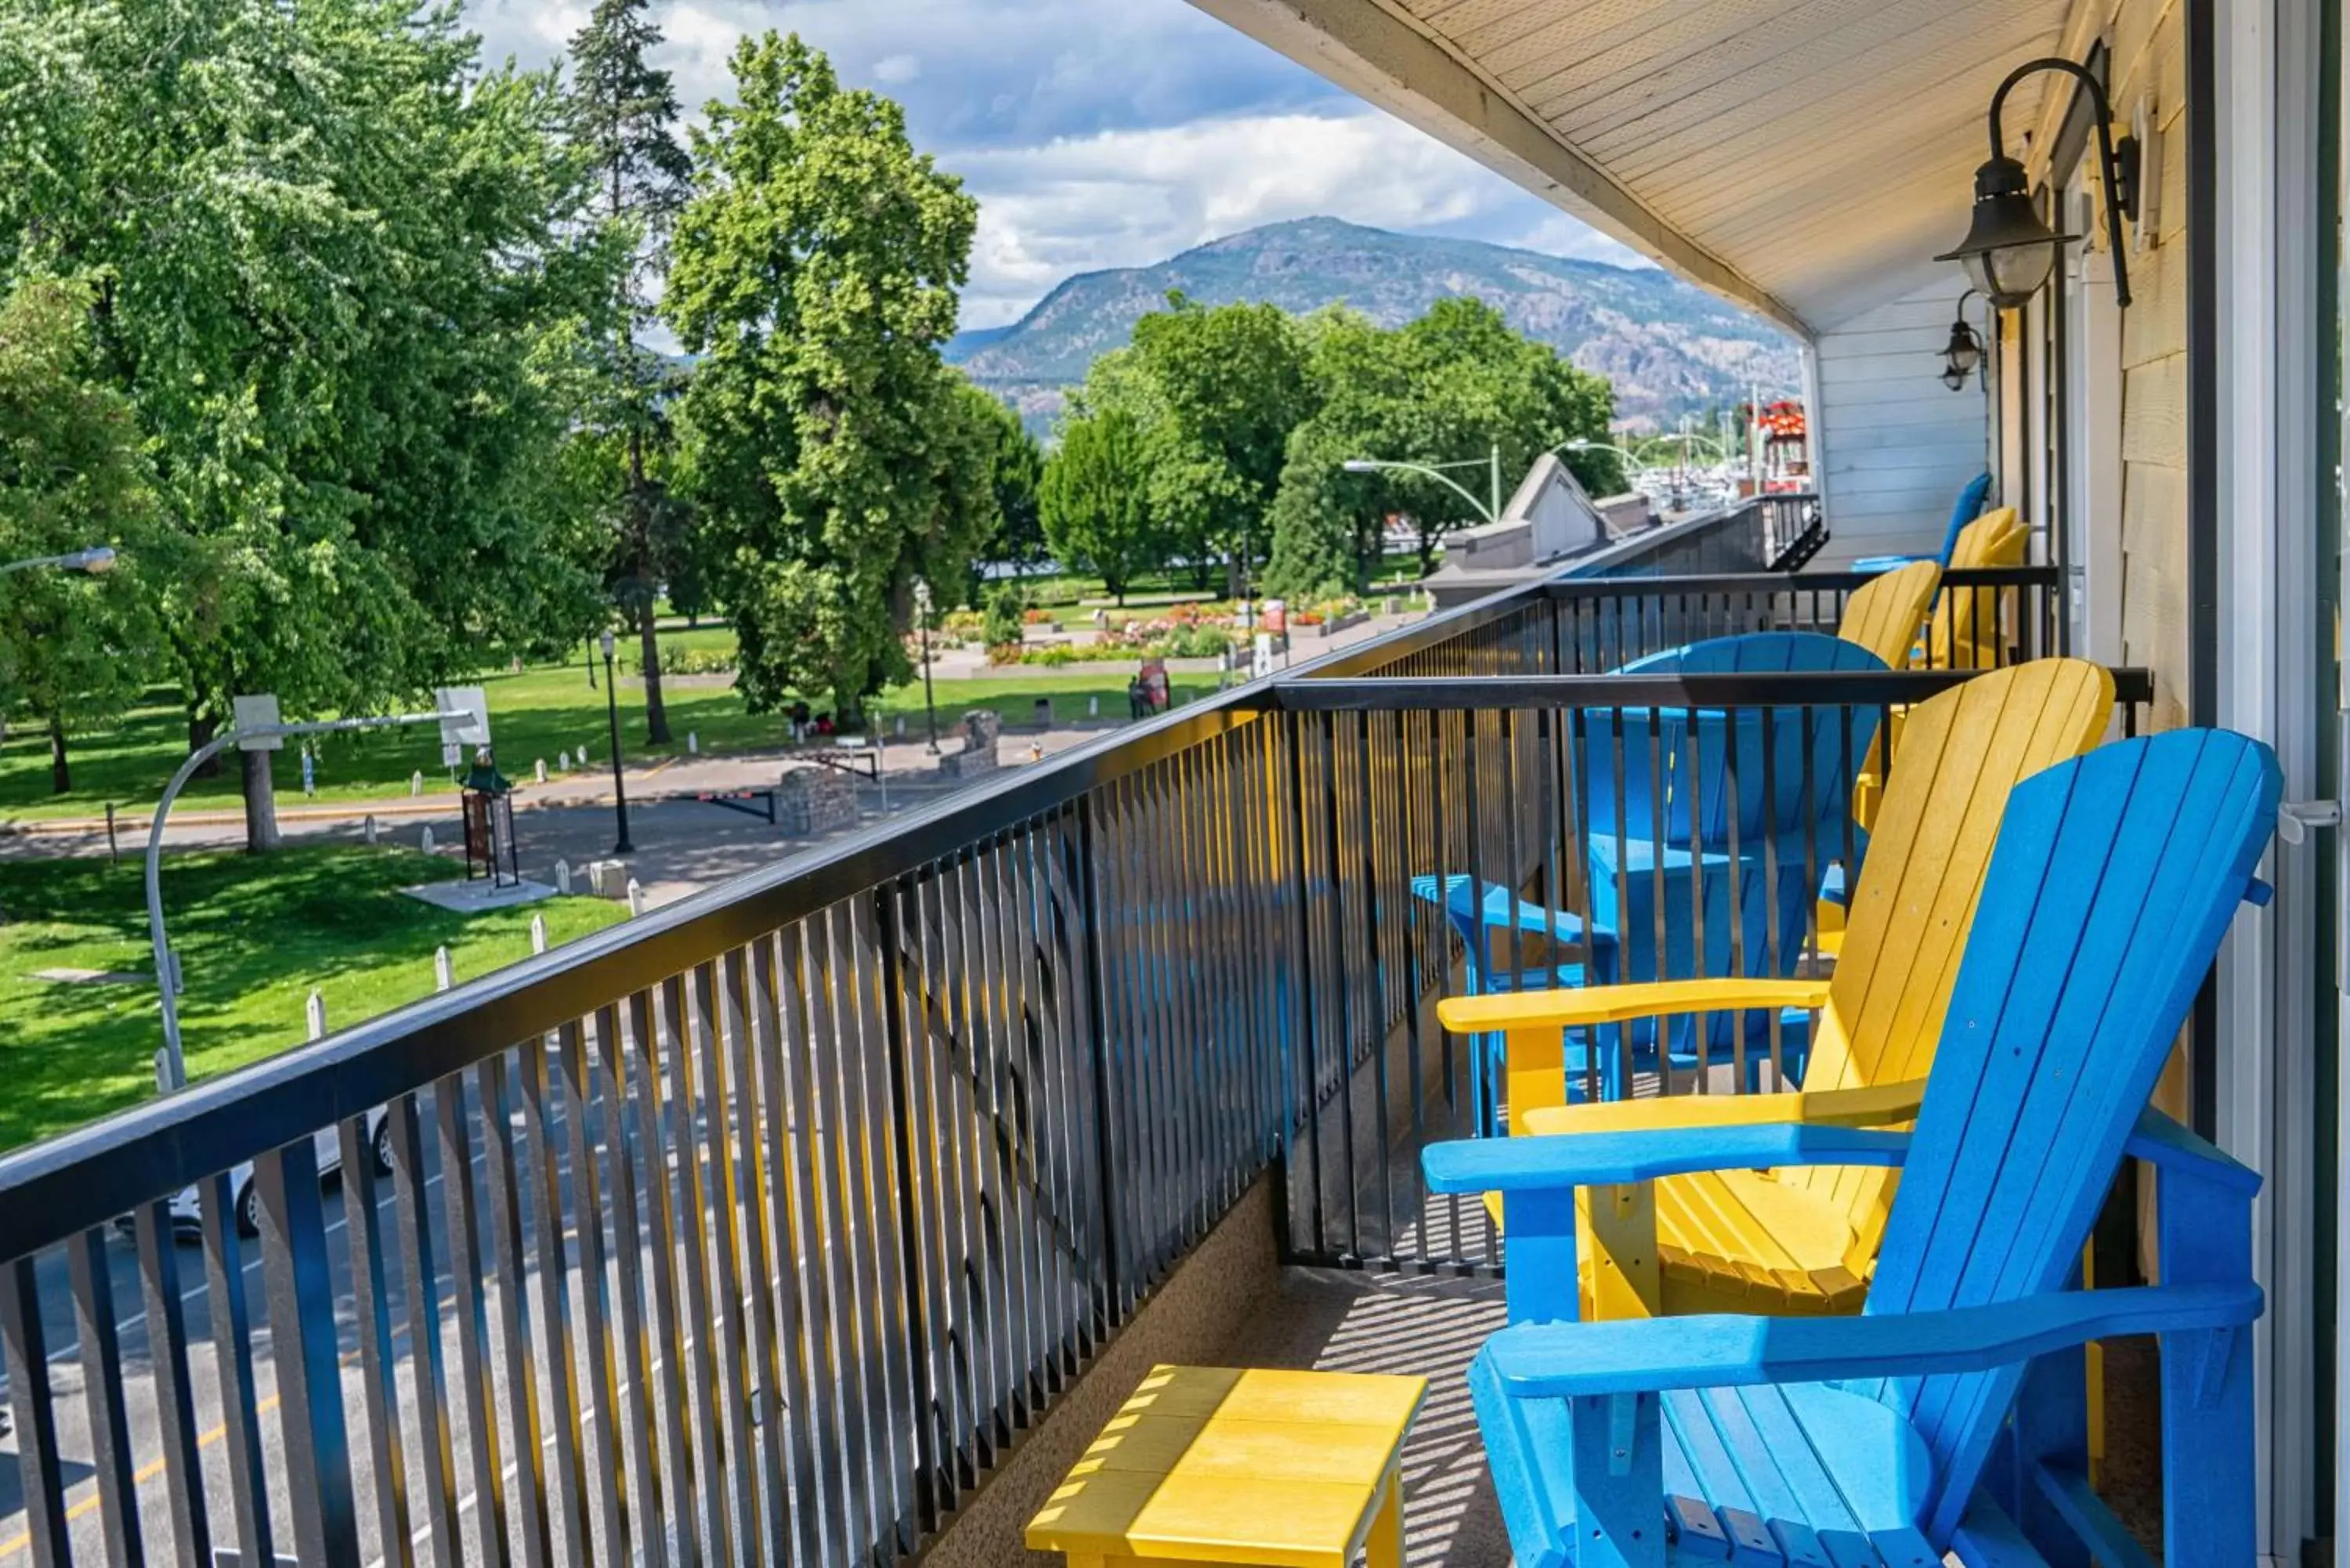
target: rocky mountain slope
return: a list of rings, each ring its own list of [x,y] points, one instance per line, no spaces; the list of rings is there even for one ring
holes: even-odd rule
[[[1062,284],[1014,326],[962,334],[948,351],[973,379],[1013,401],[1032,421],[1045,422],[1059,410],[1063,388],[1081,380],[1096,356],[1128,343],[1134,323],[1176,290],[1205,304],[1268,300],[1296,315],[1340,302],[1391,327],[1413,319],[1441,296],[1470,294],[1493,304],[1518,330],[1558,347],[1578,367],[1607,376],[1616,387],[1618,417],[1635,429],[1669,428],[1685,412],[1744,399],[1755,382],[1768,391],[1792,389],[1800,378],[1796,344],[1783,333],[1662,271],[1554,257],[1472,241],[1394,234],[1323,218],[1257,228],[1204,245],[1154,266],[1083,274]]]

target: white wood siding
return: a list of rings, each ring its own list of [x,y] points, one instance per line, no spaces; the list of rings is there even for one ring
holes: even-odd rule
[[[1965,282],[1952,266],[1893,303],[1877,306],[1815,339],[1819,370],[1818,425],[1824,491],[1832,540],[1817,562],[1824,569],[1872,554],[1930,554],[1939,547],[1956,496],[1985,468],[1988,433],[1986,400],[1979,379],[1954,393],[1941,384],[1942,353]]]

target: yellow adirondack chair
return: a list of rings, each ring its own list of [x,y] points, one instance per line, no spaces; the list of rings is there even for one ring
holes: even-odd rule
[[[1878,576],[1853,595],[1846,604],[1836,632],[1837,638],[1869,649],[1895,671],[1909,667],[1942,573],[1933,560],[1922,560]]]
[[[2012,590],[1975,588],[1945,591],[1943,603],[1934,607],[1928,634],[1928,669],[1987,669],[1998,666],[2003,605],[2013,601]],[[2020,566],[2026,563],[2030,534],[2013,507],[2002,507],[1985,514],[1962,531],[1951,555],[1950,571]]]
[[[1722,978],[1452,998],[1438,1010],[1448,1031],[1505,1035],[1511,1130],[1523,1136],[1784,1122],[1884,1127],[1907,1121],[1918,1101],[2010,788],[2027,775],[2089,751],[2107,729],[2115,689],[2109,672],[2086,661],[2048,659],[1990,673],[1913,707],[1851,907],[1850,924],[1832,981]],[[1686,1175],[1638,1186],[1588,1189],[1578,1201],[1585,1318],[1711,1313],[1829,1314],[1859,1309],[1895,1186],[1889,1170],[1828,1168]],[[1820,1009],[1803,1090],[1785,1094],[1686,1096],[1565,1106],[1558,1065],[1562,1032],[1645,1017],[1790,1006]],[[1627,1256],[1611,1242],[1640,1234],[1641,1210],[1653,1204],[1657,1257]]]

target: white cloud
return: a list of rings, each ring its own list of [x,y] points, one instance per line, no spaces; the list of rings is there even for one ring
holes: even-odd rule
[[[743,34],[789,27],[831,54],[847,82],[880,87],[904,100],[916,142],[965,179],[983,208],[964,320],[974,327],[1007,323],[1074,272],[1154,263],[1189,247],[1259,224],[1324,213],[1372,226],[1440,232],[1626,265],[1638,257],[1437,141],[1348,96],[1178,0],[669,0],[653,8],[667,40],[657,59],[671,71],[690,116],[732,88],[728,61]],[[468,0],[467,17],[494,59],[509,54],[534,67],[557,57],[587,18],[589,0]]]
[[[1149,264],[1208,241],[1265,223],[1326,214],[1376,227],[1469,233],[1517,243],[1534,215],[1543,250],[1613,260],[1596,248],[1613,245],[1561,213],[1543,224],[1532,199],[1445,146],[1381,113],[1367,110],[1351,114],[1243,117],[1151,130],[1114,131],[1034,147],[972,151],[947,160],[983,203],[966,319],[973,326],[1001,325],[1074,272]]]

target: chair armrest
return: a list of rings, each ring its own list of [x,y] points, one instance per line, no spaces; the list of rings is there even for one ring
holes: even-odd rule
[[[1508,1327],[1489,1341],[1484,1354],[1508,1393],[1521,1398],[1577,1397],[1693,1388],[1978,1371],[2015,1365],[2038,1355],[2111,1336],[2229,1328],[2251,1323],[2262,1311],[2260,1288],[2246,1282],[2055,1293],[1993,1305],[1850,1318],[1704,1316]]]
[[[1829,981],[1731,977],[1685,981],[1673,981],[1451,998],[1439,1003],[1439,1019],[1449,1032],[1463,1033],[1555,1025],[1564,1028],[1700,1012],[1824,1007],[1829,998]]]
[[[1923,1081],[1906,1082],[1829,1091],[1721,1095],[1684,1095],[1564,1106],[1528,1111],[1522,1120],[1524,1132],[1541,1136],[1778,1125],[1858,1127],[1885,1127],[1915,1119],[1926,1088]]]
[[[1423,1169],[1430,1190],[1446,1193],[1550,1191],[1575,1187],[1627,1184],[1702,1171],[1818,1166],[1889,1166],[1902,1164],[1908,1147],[1908,1134],[1835,1127],[1766,1125],[1597,1133],[1572,1137],[1528,1137],[1461,1140],[1432,1145],[1422,1153]]]
[[[2142,1113],[2126,1145],[2125,1153],[2167,1170],[2217,1183],[2248,1194],[2256,1193],[2263,1182],[2262,1177],[2160,1111],[2150,1107]]]

